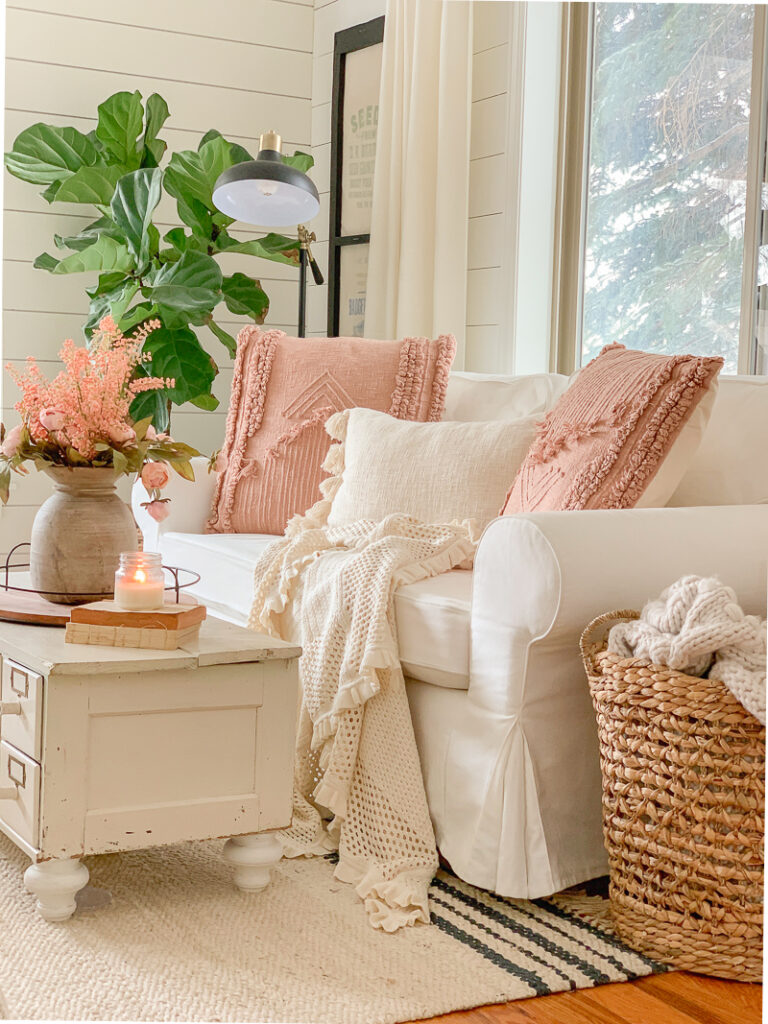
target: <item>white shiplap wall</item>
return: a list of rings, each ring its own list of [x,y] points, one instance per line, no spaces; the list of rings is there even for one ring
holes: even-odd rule
[[[310,147],[314,14],[312,0],[185,0],[185,4],[140,0],[126,4],[109,0],[9,0],[7,11],[5,149],[19,132],[36,121],[74,125],[86,132],[95,126],[97,104],[115,91],[139,89],[145,97],[157,91],[167,100],[172,115],[162,133],[172,150],[196,147],[201,134],[213,127],[255,153],[259,132],[275,127],[284,136],[286,152]],[[6,174],[4,201],[4,272],[2,361],[19,365],[29,353],[38,357],[46,373],[55,373],[59,343],[68,335],[77,339],[89,305],[84,290],[92,275],[53,276],[33,268],[32,261],[40,252],[53,250],[53,233],[71,234],[92,219],[86,208],[74,205],[64,213],[42,201],[35,188]],[[207,452],[219,446],[222,436],[233,366],[224,349],[205,331],[200,333],[222,369],[214,388],[222,403],[218,412],[202,412],[191,407],[174,412],[174,435]],[[296,326],[297,274],[292,268],[233,255],[220,260],[224,273],[240,270],[260,279],[271,301],[268,323],[294,331]],[[15,478],[11,504],[0,512],[0,552],[28,536],[33,511],[47,492],[47,480],[36,475],[27,482]],[[14,423],[15,387],[3,374],[2,419]],[[178,223],[174,203],[165,197],[155,217],[161,230]],[[226,312],[225,326],[233,334],[243,321]],[[252,230],[233,228],[233,234],[244,239],[254,236]]]

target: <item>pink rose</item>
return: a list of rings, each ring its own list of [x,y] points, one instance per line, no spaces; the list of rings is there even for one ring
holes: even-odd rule
[[[164,461],[147,462],[143,467],[141,473],[141,479],[148,493],[155,489],[162,489],[168,484],[170,477],[168,466]]]
[[[116,424],[107,431],[108,438],[116,445],[124,445],[136,439],[135,430],[127,424]]]
[[[64,425],[66,418],[64,412],[53,407],[48,407],[41,410],[38,417],[41,424],[47,431],[52,432],[61,430]]]
[[[0,453],[8,458],[14,457],[17,453],[21,442],[22,433],[22,429],[21,425],[16,425],[5,435],[5,439],[0,447]]]
[[[155,521],[159,523],[165,520],[170,513],[169,502],[165,501],[155,500],[146,504],[146,511]]]
[[[223,452],[219,452],[215,460],[214,464],[214,468],[215,472],[220,473],[225,471],[227,467],[227,456]]]
[[[145,435],[145,439],[152,441],[157,440],[158,436],[154,427],[151,423],[147,428]]]

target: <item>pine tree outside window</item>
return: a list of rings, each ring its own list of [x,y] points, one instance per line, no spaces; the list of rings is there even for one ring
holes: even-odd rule
[[[768,188],[765,184],[766,58],[766,10],[758,5],[623,3],[595,3],[578,13],[584,24],[572,32],[570,66],[584,81],[567,83],[581,102],[581,133],[570,95],[569,144],[560,152],[583,173],[562,200],[574,207],[561,230],[571,255],[560,253],[559,305],[553,322],[559,346],[557,367],[565,371],[586,364],[606,344],[616,340],[632,348],[668,354],[684,352],[725,357],[724,373],[768,372],[766,327],[768,279]]]

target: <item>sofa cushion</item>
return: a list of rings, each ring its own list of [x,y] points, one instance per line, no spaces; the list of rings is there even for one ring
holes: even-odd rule
[[[321,467],[330,443],[323,426],[331,414],[356,406],[380,410],[400,419],[439,421],[441,417],[450,368],[457,347],[454,337],[446,334],[437,339],[409,338],[402,341],[375,341],[357,338],[292,338],[277,330],[263,331],[252,325],[240,330],[225,437],[208,530],[219,533],[282,534],[289,519],[304,512],[320,498]]]
[[[466,690],[469,684],[469,645],[472,572],[456,570],[400,588],[395,595],[396,624],[403,668],[406,675],[435,685]],[[190,591],[216,615],[240,625],[246,625],[252,602],[254,564],[267,546],[278,538],[272,535],[242,534],[193,534],[168,532],[159,539],[164,564],[189,568],[200,574],[201,580]]]
[[[469,421],[512,420],[529,416],[542,416],[550,410],[569,385],[571,379],[563,374],[549,373],[514,376],[495,375],[460,372],[452,372],[447,387],[443,420],[450,421]]]
[[[680,483],[667,504],[673,506],[703,506],[768,503],[768,376],[721,376],[712,414],[701,443]]]

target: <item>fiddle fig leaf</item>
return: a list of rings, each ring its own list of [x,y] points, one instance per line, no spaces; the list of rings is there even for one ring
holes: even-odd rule
[[[222,286],[222,291],[227,308],[236,315],[249,315],[256,323],[263,323],[269,308],[269,301],[259,282],[241,273],[236,273],[223,279]]]
[[[48,253],[42,253],[33,261],[33,267],[37,269],[44,269],[50,272],[54,272],[60,261]]]
[[[118,241],[124,241],[123,235],[109,217],[104,216],[93,222],[76,235],[66,236],[54,235],[54,242],[59,249],[81,250],[85,248],[102,235],[107,235]]]
[[[128,248],[134,256],[138,267],[143,268],[149,260],[151,241],[149,231],[152,215],[160,200],[161,194],[162,172],[159,168],[142,168],[123,175],[117,183],[111,203],[111,214],[113,222],[124,234]]]
[[[130,414],[134,422],[150,417],[157,432],[164,432],[168,429],[169,421],[168,398],[166,390],[161,389],[141,392],[135,397],[130,407]],[[137,376],[148,376],[148,373],[142,373]]]
[[[245,148],[238,144],[227,140],[230,147],[230,154],[233,164],[252,160],[253,158]],[[214,139],[224,137],[217,130],[213,129],[207,132],[201,139],[198,145],[198,151],[208,142]]]
[[[206,237],[210,237],[210,215],[215,213],[218,223],[231,224],[233,219],[217,212],[212,197],[213,187],[220,174],[236,162],[232,150],[232,145],[219,134],[208,132],[207,141],[202,142],[197,152],[191,150],[174,153],[165,173],[165,189],[177,200],[180,217],[198,234],[202,233],[200,229],[204,224],[208,229]],[[200,203],[209,215],[202,225],[194,223],[185,215],[182,204]]]
[[[208,411],[213,411],[218,408],[220,402],[213,394],[205,394],[189,400],[190,403],[201,409]]]
[[[211,315],[206,320],[207,325],[211,331],[226,348],[230,357],[234,359],[237,352],[237,343],[235,338],[225,331],[213,320]]]
[[[92,298],[98,295],[102,295],[110,292],[122,285],[125,281],[125,274],[118,271],[111,271],[99,275],[97,284],[85,289],[86,293]]]
[[[124,170],[116,165],[100,165],[81,168],[61,184],[56,193],[55,198],[59,202],[88,203],[98,206],[108,206],[114,193],[115,187]]]
[[[101,236],[97,241],[79,252],[75,252],[59,261],[53,267],[47,264],[43,267],[55,274],[63,274],[93,271],[118,271],[126,273],[135,268],[134,260],[127,247],[107,236]],[[34,265],[39,266],[41,257],[37,258]]]
[[[166,395],[179,405],[209,393],[218,368],[200,343],[194,331],[187,327],[172,329],[163,327],[151,332],[144,345],[144,351],[151,352],[152,360],[146,367],[151,376],[174,378],[175,386],[166,390]]]
[[[217,239],[218,249],[223,252],[242,253],[259,257],[293,266],[297,266],[299,262],[299,247],[297,239],[283,236],[276,233],[270,233],[259,239],[252,239],[244,242],[240,242],[232,238],[223,230]]]
[[[114,94],[98,106],[98,123],[95,134],[107,151],[110,163],[121,165],[123,171],[138,168],[140,161],[140,156],[137,146],[137,138],[142,128],[144,116],[140,93],[123,91]]]
[[[312,156],[302,151],[297,150],[291,156],[283,155],[283,163],[294,168],[306,174],[314,165],[314,160]]]
[[[142,166],[157,166],[165,152],[167,146],[166,142],[156,137],[169,116],[169,110],[166,102],[160,95],[155,93],[148,98],[146,104],[146,127],[142,142],[143,149]]]
[[[98,292],[98,286],[90,290],[91,298],[89,316],[84,325],[83,330],[85,337],[89,339],[103,317],[109,315],[119,324],[127,308],[130,304],[138,289],[137,281],[130,279],[124,279],[122,284],[118,283],[110,290],[106,290],[106,286],[109,275],[102,275],[98,281],[104,285],[104,290]]]
[[[120,329],[123,333],[129,333],[134,327],[148,319],[154,318],[158,316],[158,308],[152,303],[148,302],[144,302],[123,313],[117,322]]]
[[[4,156],[7,170],[16,177],[34,184],[51,185],[69,177],[82,167],[96,164],[100,157],[92,139],[72,127],[58,127],[37,123],[26,129],[17,136],[11,151]]]
[[[146,290],[152,301],[169,309],[193,312],[197,311],[208,312],[217,304],[221,296],[222,277],[220,268],[213,258],[201,252],[188,251],[184,253],[178,262],[164,265],[156,276],[151,287]]]

